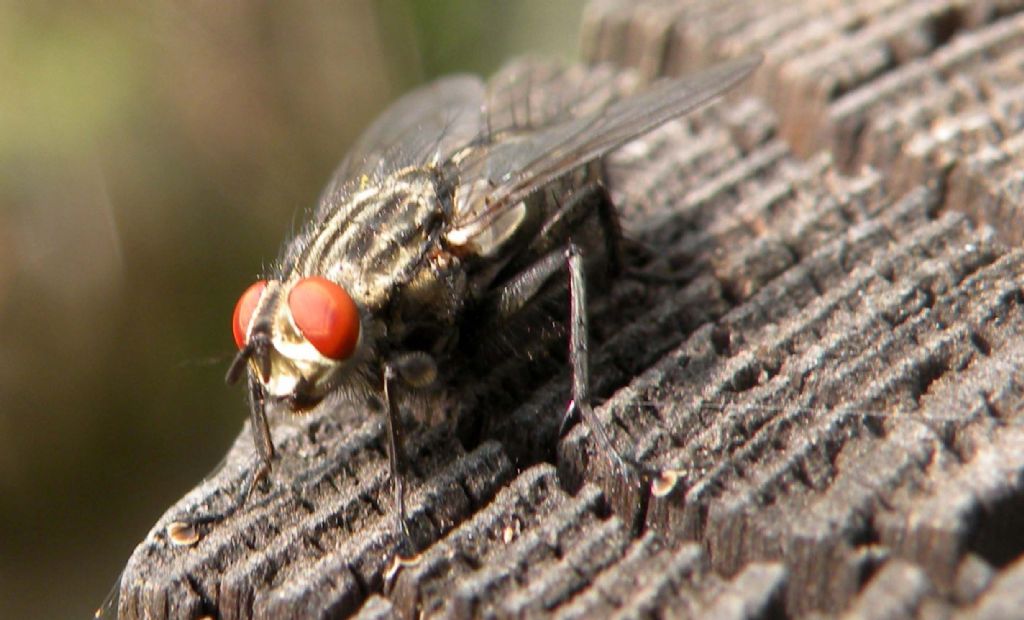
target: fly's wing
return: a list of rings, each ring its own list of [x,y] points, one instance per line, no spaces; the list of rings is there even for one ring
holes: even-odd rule
[[[587,68],[576,66],[566,68],[560,62],[527,57],[508,64],[487,81],[485,101],[485,134],[483,144],[499,142],[505,137],[548,128],[580,116],[586,116],[604,108],[613,100],[621,95],[619,76],[609,67]]]
[[[351,181],[357,181],[365,175],[371,179],[379,179],[394,171],[406,168],[440,163],[481,135],[483,120],[484,85],[478,77],[466,75],[455,75],[438,80],[404,95],[383,112],[362,134],[338,168],[321,196],[321,209],[328,208],[335,194]]]
[[[613,103],[594,113],[576,118],[528,134],[503,136],[497,135],[494,144],[477,149],[458,162],[460,178],[465,179],[485,179],[487,187],[477,189],[459,211],[464,217],[456,222],[449,239],[455,243],[470,242],[478,235],[494,235],[490,228],[497,222],[516,219],[509,215],[523,199],[559,177],[597,158],[670,120],[700,107],[747,77],[761,62],[761,55],[753,55],[720,64],[684,78],[664,81],[645,92]]]
[[[476,142],[457,155],[452,171],[458,179],[452,229],[446,233],[446,240],[454,246],[469,246],[471,253],[484,257],[494,257],[508,239],[513,236],[526,216],[524,204],[508,204],[510,208],[493,210],[491,220],[479,217],[490,208],[488,197],[507,168],[505,153],[515,153],[533,137],[578,118],[588,117],[607,108],[609,104],[625,95],[628,81],[609,67],[593,68],[574,66],[567,68],[556,61],[524,58],[507,65],[487,81],[484,109],[484,132]]]

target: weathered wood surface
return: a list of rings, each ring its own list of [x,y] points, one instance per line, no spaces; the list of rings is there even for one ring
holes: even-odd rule
[[[493,369],[453,405],[477,432],[454,435],[443,426],[412,434],[415,475],[410,505],[414,536],[425,549],[421,563],[389,573],[395,542],[381,420],[357,407],[342,416],[313,417],[274,429],[282,457],[271,489],[227,520],[201,525],[194,545],[172,545],[165,528],[171,521],[225,508],[254,458],[248,431],[242,432],[223,469],[172,507],[137,549],[124,572],[120,610],[124,618],[285,618],[457,616],[596,616],[748,617],[817,613],[872,617],[1016,617],[1024,611],[1024,256],[1021,250],[1024,195],[1024,2],[930,1],[788,2],[648,1],[594,1],[584,16],[584,57],[633,67],[646,77],[684,72],[719,57],[762,50],[767,57],[747,93],[631,144],[609,161],[613,192],[631,234],[656,250],[651,270],[676,273],[684,283],[664,286],[621,280],[593,307],[592,363],[600,414],[617,441],[646,462],[682,470],[674,490],[661,498],[623,485],[599,456],[584,425],[559,442],[554,435],[570,386],[557,339],[541,342],[532,362],[517,358]],[[552,83],[624,85],[629,79],[574,68]]]

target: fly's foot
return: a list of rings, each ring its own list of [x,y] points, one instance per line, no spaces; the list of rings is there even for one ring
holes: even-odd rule
[[[183,545],[181,541],[190,537],[184,535],[188,527],[194,528],[198,526],[224,521],[244,508],[257,488],[266,494],[270,489],[270,482],[269,475],[271,468],[269,464],[261,459],[256,467],[252,468],[245,477],[239,489],[227,507],[221,511],[204,513],[183,517],[169,524],[167,532],[170,540],[177,545]]]
[[[240,495],[240,503],[238,509],[248,503],[255,489],[259,487],[260,491],[267,493],[270,489],[270,484],[269,475],[271,468],[268,462],[261,460],[259,465],[253,471],[252,475],[248,477],[242,488],[243,492]]]
[[[577,407],[575,401],[571,401],[563,417],[559,435],[564,436],[575,422],[577,412],[581,412],[593,435],[597,438],[598,448],[620,474],[622,478],[632,486],[649,485],[652,493],[657,497],[668,494],[685,472],[669,469],[664,470],[651,467],[621,453],[613,444],[610,437],[598,420],[591,406]]]
[[[599,449],[624,479],[635,485],[655,477],[659,473],[629,457],[623,455],[614,445],[589,403],[584,405],[578,405],[574,399],[569,405],[563,417],[560,430],[560,436],[564,436],[576,418],[576,412],[582,413],[584,421],[597,439]]]
[[[397,538],[396,559],[407,563],[419,558],[419,552],[408,526],[408,518],[405,505],[405,481],[403,475],[399,474],[393,478],[395,495],[394,499],[395,503],[393,512],[395,520],[395,530]]]

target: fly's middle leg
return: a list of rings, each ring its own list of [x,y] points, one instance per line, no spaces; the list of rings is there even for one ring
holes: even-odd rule
[[[571,194],[545,223],[530,249],[535,251],[539,248],[557,247],[565,238],[579,228],[586,219],[596,213],[603,236],[608,273],[612,276],[623,276],[637,281],[655,284],[679,284],[687,282],[684,278],[638,269],[626,262],[626,250],[648,259],[655,257],[657,252],[636,240],[628,239],[624,236],[620,216],[607,190],[601,183],[594,181],[583,186]]]
[[[570,311],[569,324],[569,355],[572,379],[572,399],[564,415],[559,435],[562,436],[572,421],[574,412],[580,412],[584,421],[594,434],[601,448],[624,475],[630,476],[644,471],[634,460],[625,458],[614,445],[593,409],[590,400],[588,324],[586,304],[586,282],[582,249],[571,241],[567,246],[546,255],[505,283],[494,295],[494,303],[501,316],[510,316],[527,305],[554,275],[564,269],[568,270]]]
[[[570,425],[574,410],[579,412],[612,463],[627,477],[643,472],[633,459],[626,459],[615,446],[592,407],[590,395],[588,321],[586,301],[586,285],[582,250],[574,243],[570,242],[564,253],[567,268],[569,275],[570,327],[569,354],[572,378],[572,399],[563,417],[560,434],[564,435]]]
[[[405,475],[407,464],[404,447],[402,423],[396,394],[397,384],[400,380],[405,385],[414,389],[423,388],[433,383],[437,375],[436,363],[430,355],[424,352],[413,351],[399,354],[384,365],[383,372],[383,392],[386,410],[387,443],[390,472],[393,485],[396,523],[396,530],[401,538],[402,551],[414,554],[413,543],[407,527],[405,500]]]

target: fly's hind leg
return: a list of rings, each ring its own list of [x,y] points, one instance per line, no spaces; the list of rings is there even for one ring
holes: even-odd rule
[[[614,275],[623,269],[622,231],[618,213],[605,187],[596,181],[587,184],[572,193],[544,223],[533,242],[526,249],[526,254],[544,255],[508,280],[490,297],[499,317],[506,318],[514,314],[530,302],[553,275],[565,265],[566,246],[564,242],[578,232],[587,219],[596,212],[603,236],[609,275]]]

